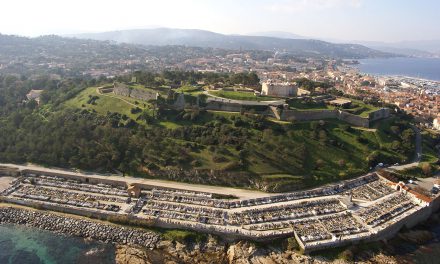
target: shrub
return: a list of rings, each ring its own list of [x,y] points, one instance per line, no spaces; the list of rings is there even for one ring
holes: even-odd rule
[[[133,108],[129,111],[133,114],[136,114],[142,112],[142,109],[138,107],[134,107],[136,108]]]

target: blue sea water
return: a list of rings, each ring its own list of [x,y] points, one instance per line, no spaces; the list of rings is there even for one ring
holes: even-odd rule
[[[74,237],[69,237],[28,227],[11,225],[0,225],[0,264],[56,264],[61,263],[65,264],[98,263],[100,264],[115,263],[115,250],[113,245],[94,242],[88,242],[83,239]]]
[[[59,235],[50,232],[24,226],[8,225],[0,225],[0,264],[102,264],[106,264],[115,263],[115,249],[113,245],[90,241],[85,241],[84,239]],[[425,264],[438,264],[440,257],[440,226],[434,226],[429,229],[434,236],[432,241],[422,246],[407,242],[399,244],[396,249],[395,257],[399,259],[404,263]]]
[[[360,64],[356,66],[358,66],[360,72],[375,75],[396,75],[407,76],[424,79],[440,81],[440,58],[411,58],[397,57],[399,58],[379,59],[368,59],[360,60]]]

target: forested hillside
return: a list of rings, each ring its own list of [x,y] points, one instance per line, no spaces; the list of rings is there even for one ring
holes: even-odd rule
[[[0,162],[32,162],[45,165],[104,172],[118,170],[130,175],[212,184],[256,188],[272,191],[286,191],[348,178],[364,173],[379,162],[405,162],[412,155],[414,134],[405,121],[396,117],[381,124],[376,131],[356,129],[336,120],[291,123],[274,121],[251,112],[237,113],[208,112],[202,109],[190,108],[181,111],[168,108],[166,98],[159,102],[139,102],[139,106],[146,109],[134,112],[135,107],[128,104],[121,104],[120,108],[115,108],[114,98],[98,94],[88,97],[80,97],[85,93],[97,91],[94,87],[109,85],[107,81],[72,79],[56,81],[45,78],[34,80],[9,76],[1,76],[0,84]],[[233,84],[234,75],[216,74],[185,74],[177,72],[165,72],[160,74],[140,73],[118,79],[123,82],[135,76],[141,83],[156,82],[162,89],[178,80],[184,83],[195,81],[214,82],[221,80]],[[44,89],[40,105],[33,101],[25,101],[27,92],[34,88]],[[167,94],[172,94],[173,89],[168,88]]]

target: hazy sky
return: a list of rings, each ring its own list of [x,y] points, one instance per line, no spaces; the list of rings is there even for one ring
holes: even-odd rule
[[[440,0],[0,0],[0,33],[33,36],[45,34],[61,34],[108,31],[122,29],[154,27],[195,28],[230,34],[242,34],[265,31],[284,31],[306,36],[346,40],[394,41],[440,39]]]

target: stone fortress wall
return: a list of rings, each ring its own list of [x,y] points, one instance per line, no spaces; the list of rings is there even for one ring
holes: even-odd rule
[[[286,109],[280,110],[275,107],[268,105],[265,111],[260,110],[255,112],[275,117],[280,120],[287,121],[309,121],[325,119],[337,119],[346,122],[350,125],[368,128],[372,122],[390,117],[391,112],[389,108],[382,108],[376,111],[370,113],[368,117],[364,117],[346,112],[342,110],[288,110]],[[159,93],[152,91],[130,88],[126,85],[121,83],[114,83],[113,88],[109,87],[105,87],[101,89],[102,94],[112,92],[117,95],[123,96],[146,101],[157,99]],[[217,101],[209,101],[204,109],[216,111],[237,112],[241,112],[246,109],[242,104],[235,102],[221,101],[215,100]],[[184,107],[181,102],[178,108],[183,109]],[[251,107],[251,104],[246,106]],[[261,108],[263,106],[257,105]]]
[[[207,110],[219,111],[234,112],[241,112],[242,106],[242,105],[236,103],[232,103],[215,101],[210,101],[212,102],[208,102],[207,106],[204,108]]]
[[[388,118],[390,116],[390,112],[388,108],[383,108],[371,113],[369,117],[364,117],[339,110],[308,110],[303,111],[293,110],[282,110],[281,115],[280,113],[281,120],[290,121],[306,121],[326,119],[338,119],[342,121],[346,122],[352,125],[362,127],[368,128],[371,122],[382,119]]]
[[[380,109],[369,114],[369,117],[364,117],[356,115],[340,110],[285,110],[287,109],[279,110],[276,108],[268,106],[268,111],[265,113],[274,117],[280,120],[287,121],[309,121],[327,119],[337,119],[348,123],[354,126],[356,126],[368,128],[372,122],[390,117],[390,109],[386,108]],[[215,101],[211,101],[205,108],[207,110],[237,112],[242,111],[242,106],[237,103]]]
[[[391,110],[388,108],[382,108],[369,114],[369,118],[370,122],[371,122],[386,118],[390,116]]]
[[[144,90],[132,88],[129,88],[127,85],[119,83],[115,83],[114,85],[113,92],[114,94],[127,97],[131,97],[132,98],[146,101],[151,100],[156,100],[158,96],[158,93],[153,91]]]

